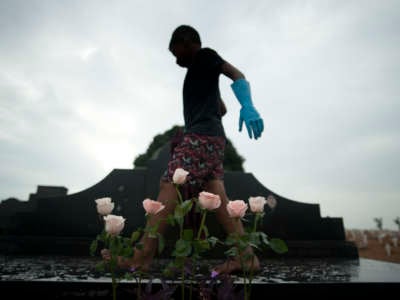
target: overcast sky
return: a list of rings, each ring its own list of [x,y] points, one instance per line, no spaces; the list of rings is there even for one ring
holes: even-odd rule
[[[134,158],[145,151],[154,136],[177,124],[183,125],[182,104],[182,84],[186,69],[179,68],[167,48],[172,31],[181,24],[193,25],[199,32],[204,46],[213,48],[225,59],[243,72],[251,85],[254,104],[262,116],[266,127],[261,140],[250,140],[245,131],[238,133],[239,105],[230,87],[231,80],[221,75],[220,90],[229,112],[223,120],[227,135],[245,158],[245,169],[275,193],[297,201],[320,204],[322,216],[343,217],[346,228],[375,228],[374,217],[382,217],[384,227],[395,229],[394,218],[400,215],[400,83],[400,1],[181,1],[0,1],[0,200],[13,196],[24,200],[40,185],[66,186],[69,193],[79,192],[97,183],[115,168],[131,168]]]

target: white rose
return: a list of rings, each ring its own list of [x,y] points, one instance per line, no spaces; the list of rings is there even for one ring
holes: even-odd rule
[[[153,215],[155,215],[165,208],[165,204],[164,206],[161,202],[149,199],[145,199],[143,202],[143,206],[146,212],[146,214]]]
[[[274,209],[276,207],[277,203],[277,201],[274,196],[270,195],[271,196],[268,196],[266,201],[268,206],[272,209]]]
[[[114,207],[114,203],[112,201],[111,203],[111,198],[107,197],[103,198],[100,198],[95,200],[95,201],[97,204],[97,212],[101,215],[107,215],[111,213],[113,211]]]
[[[108,215],[103,217],[105,222],[105,228],[106,232],[114,236],[118,235],[123,230],[125,223],[126,218],[125,220],[123,217],[114,215]]]
[[[221,203],[221,201],[220,196],[215,194],[204,191],[202,191],[199,195],[198,200],[199,198],[199,203],[201,207],[202,208],[208,210],[214,210],[220,207]]]
[[[230,217],[235,218],[243,218],[248,208],[248,204],[247,204],[242,200],[232,200],[234,201],[229,201],[226,207],[227,209],[227,211]]]
[[[254,213],[260,213],[264,211],[264,206],[267,202],[266,203],[265,197],[259,196],[257,197],[251,197],[249,198],[250,210]]]
[[[189,172],[181,168],[177,168],[174,173],[173,176],[173,182],[176,184],[181,185],[185,183],[186,181],[187,176],[189,173]]]

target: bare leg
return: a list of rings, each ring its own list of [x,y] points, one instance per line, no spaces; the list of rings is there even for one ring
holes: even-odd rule
[[[175,187],[172,183],[161,181],[160,184],[160,191],[157,200],[165,205],[165,208],[156,215],[152,216],[147,223],[146,226],[153,226],[159,221],[158,231],[161,235],[164,233],[167,226],[166,218],[170,214],[172,214],[176,206],[178,197]],[[147,232],[142,238],[140,242],[144,245],[141,250],[135,249],[133,258],[129,259],[118,258],[118,263],[120,267],[129,268],[133,267],[146,272],[149,268],[157,249],[158,243],[157,238],[148,237]],[[103,259],[107,260],[110,259],[110,254],[107,249],[103,249],[101,252]]]
[[[210,181],[206,185],[206,190],[211,193],[220,195],[221,201],[221,206],[216,210],[216,214],[218,222],[224,227],[226,234],[235,233],[244,234],[244,229],[241,221],[239,224],[229,217],[226,207],[228,203],[228,198],[226,194],[223,181],[215,179]],[[220,274],[225,273],[229,274],[233,272],[242,270],[242,266],[239,257],[237,257],[232,260],[229,260],[223,264],[213,269]],[[258,258],[254,255],[252,260],[248,261],[244,263],[246,270],[260,271],[260,264]],[[253,254],[253,251],[251,247],[246,248],[246,253],[250,253]]]

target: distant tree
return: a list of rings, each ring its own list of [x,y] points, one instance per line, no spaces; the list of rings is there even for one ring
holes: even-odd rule
[[[399,227],[398,228],[400,232],[400,217],[398,217],[394,220],[395,224]]]
[[[378,229],[381,230],[382,230],[383,224],[382,218],[374,218],[374,220]]]
[[[178,132],[184,128],[181,126],[175,125],[170,129],[161,134],[156,135],[153,140],[150,144],[145,153],[138,155],[135,159],[133,163],[134,167],[143,167],[147,166],[148,161],[156,152],[173,138]],[[242,156],[238,154],[236,150],[231,141],[227,139],[224,158],[224,169],[227,171],[239,171],[244,172],[243,164],[245,160]]]
[[[227,138],[227,143],[225,149],[224,160],[223,165],[224,163],[224,170],[229,171],[239,171],[244,172],[243,164],[245,160],[241,155],[239,155],[237,151],[232,142],[228,139]]]
[[[175,125],[170,129],[166,131],[162,134],[159,134],[155,136],[146,151],[146,152],[137,156],[134,161],[134,167],[144,167],[146,166],[149,159],[154,155],[156,151],[166,144],[166,143],[170,141],[170,139],[183,127]]]

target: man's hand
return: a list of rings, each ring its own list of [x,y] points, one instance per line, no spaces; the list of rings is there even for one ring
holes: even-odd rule
[[[242,130],[243,122],[245,123],[249,136],[250,140],[253,136],[256,140],[260,137],[264,129],[263,119],[262,119],[257,111],[254,107],[255,106],[245,106],[240,109],[239,127],[239,132],[243,131]]]

